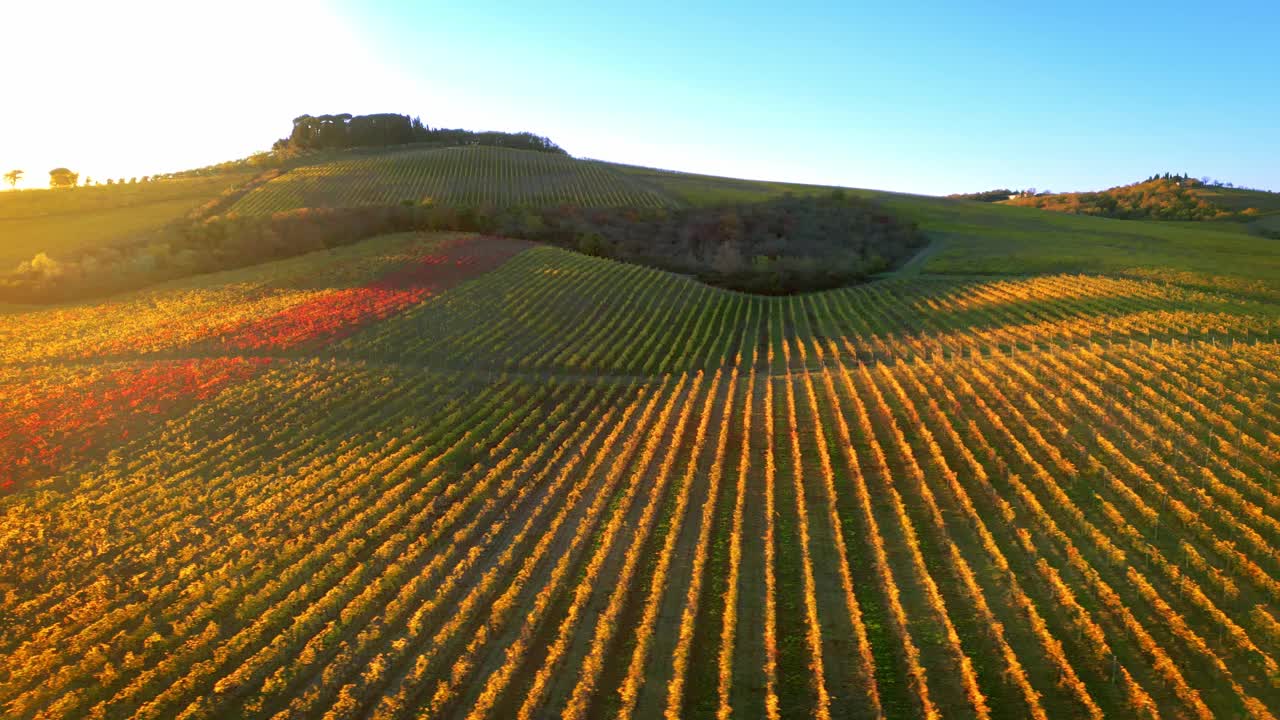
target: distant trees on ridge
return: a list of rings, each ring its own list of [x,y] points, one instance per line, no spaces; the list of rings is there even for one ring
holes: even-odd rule
[[[564,150],[549,139],[532,133],[478,132],[459,129],[431,129],[417,117],[391,113],[364,115],[343,114],[332,115],[302,115],[293,119],[293,129],[288,137],[277,140],[273,146],[273,151],[335,149],[362,147],[384,147],[420,142],[431,142],[452,145],[474,144],[566,154]]]
[[[50,178],[49,183],[51,188],[62,188],[75,187],[79,179],[79,174],[64,167],[60,167],[49,171]]]
[[[1141,182],[1096,192],[1053,193],[1032,188],[1021,191],[1005,189],[947,195],[948,198],[1031,207],[1073,214],[1080,214],[1122,219],[1196,220],[1249,219],[1260,213],[1256,208],[1230,209],[1215,201],[1217,195],[1206,188],[1222,188],[1269,192],[1245,187],[1204,177],[1196,179],[1186,173],[1155,173]]]
[[[1006,188],[979,192],[969,193],[959,193],[948,195],[947,198],[969,200],[981,202],[997,202],[1007,200],[1012,196],[1018,193],[1014,191]]]

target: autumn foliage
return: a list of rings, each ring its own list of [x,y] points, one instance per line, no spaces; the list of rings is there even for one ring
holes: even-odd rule
[[[1059,212],[1125,219],[1181,220],[1185,221],[1231,219],[1238,215],[1217,205],[1203,189],[1203,184],[1198,180],[1182,177],[1160,177],[1139,183],[1112,188],[1104,191],[1022,196],[1008,198],[1003,204],[1037,208]],[[1245,216],[1252,214],[1247,210],[1239,214]]]

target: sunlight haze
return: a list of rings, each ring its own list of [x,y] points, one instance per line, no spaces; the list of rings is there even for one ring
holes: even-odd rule
[[[0,10],[0,35],[12,56],[32,62],[26,71],[7,74],[6,93],[21,111],[0,116],[0,165],[25,169],[24,187],[47,187],[47,169],[64,165],[98,181],[189,169],[240,157],[268,148],[274,139],[288,134],[291,118],[320,106],[367,113],[402,107],[414,96],[412,80],[377,54],[355,26],[324,2],[230,0],[213,4],[143,0],[106,3],[76,2],[7,4]]]

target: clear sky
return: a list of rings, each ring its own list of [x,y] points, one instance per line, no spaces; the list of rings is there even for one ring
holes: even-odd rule
[[[0,117],[0,169],[25,168],[31,187],[47,184],[47,170],[60,164],[101,179],[197,167],[267,149],[297,114],[399,112],[419,115],[430,126],[531,131],[549,136],[574,155],[706,173],[940,194],[1000,187],[1076,190],[1113,186],[1165,171],[1207,175],[1244,185],[1280,189],[1280,3],[1274,0],[1054,2],[770,2],[526,3],[322,0],[167,0],[4,0],[0,2],[0,40],[7,56]]]

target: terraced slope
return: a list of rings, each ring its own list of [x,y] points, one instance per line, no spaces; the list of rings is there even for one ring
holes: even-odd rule
[[[571,203],[583,206],[619,206],[662,207],[674,204],[668,197],[624,176],[604,164],[547,153],[475,146],[442,148],[358,155],[322,164],[296,168],[242,198],[231,210],[246,215],[268,213],[305,207],[341,207],[397,204],[405,201],[477,206],[548,205]]]
[[[0,711],[11,718],[430,717],[1271,717],[1280,712],[1280,453],[1280,306],[1223,288],[1097,275],[896,280],[805,296],[769,299],[718,291],[676,276],[510,241],[451,235],[399,236],[84,306],[0,316],[0,468],[12,469],[0,509]]]

